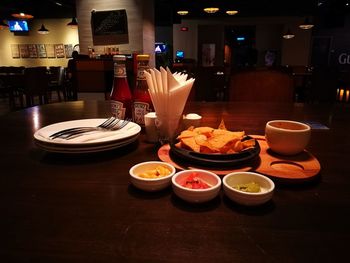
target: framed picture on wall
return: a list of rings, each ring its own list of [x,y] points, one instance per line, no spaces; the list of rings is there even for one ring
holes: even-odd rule
[[[57,58],[63,58],[65,57],[64,46],[63,44],[56,44],[55,47],[55,54]]]
[[[38,57],[41,58],[45,58],[47,57],[46,48],[44,44],[38,44],[37,47],[38,53]]]
[[[38,54],[36,44],[28,44],[29,58],[38,58]]]
[[[19,47],[20,51],[20,54],[21,58],[29,58],[29,52],[28,45],[26,44],[20,44]]]
[[[71,44],[66,44],[65,46],[64,44],[65,50],[66,59],[67,58],[71,58],[72,56],[73,49],[73,45]]]
[[[45,45],[46,49],[47,57],[50,58],[55,58],[55,46],[52,44],[47,44]]]
[[[20,58],[20,54],[19,45],[17,44],[11,44],[11,48],[12,58]]]
[[[91,12],[91,25],[93,41],[93,45],[100,45],[121,44],[125,44],[129,43],[128,30],[128,24],[127,13],[125,9],[119,10],[94,11]]]

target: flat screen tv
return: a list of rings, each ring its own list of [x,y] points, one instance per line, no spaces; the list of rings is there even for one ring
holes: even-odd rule
[[[12,32],[28,32],[29,30],[28,24],[26,20],[10,20],[8,21],[9,29]]]
[[[155,42],[155,53],[165,53],[167,51],[167,47],[166,44],[165,44],[161,42],[157,42],[156,44]]]
[[[178,50],[177,52],[176,50],[176,58],[180,58],[180,59],[184,58],[184,51],[182,51]]]

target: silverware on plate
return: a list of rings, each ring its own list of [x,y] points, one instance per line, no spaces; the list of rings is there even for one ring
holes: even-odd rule
[[[49,136],[50,139],[60,138],[63,139],[67,139],[67,140],[75,138],[84,134],[85,133],[96,131],[112,131],[119,130],[126,126],[131,120],[132,119],[125,119],[125,120],[114,118],[116,117],[111,117],[99,125],[95,127],[76,127],[63,130],[57,132]]]

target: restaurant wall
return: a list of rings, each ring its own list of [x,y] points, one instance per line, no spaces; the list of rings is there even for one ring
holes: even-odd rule
[[[327,57],[328,54],[328,62],[329,66],[338,68],[341,70],[346,70],[348,73],[350,70],[350,20],[350,15],[344,17],[344,24],[337,26],[324,26],[320,28],[316,28],[313,38],[315,45],[320,44],[320,40],[325,43],[329,40],[330,44],[324,52]],[[319,49],[323,46],[319,46],[318,49]],[[315,42],[318,41],[318,43]]]
[[[276,49],[281,51],[280,60],[282,65],[309,65],[310,57],[311,38],[312,32],[311,30],[305,31],[298,28],[298,24],[302,22],[302,19],[298,17],[263,17],[259,18],[233,18],[209,20],[197,20],[183,19],[180,24],[173,24],[174,53],[178,50],[184,50],[187,58],[191,58],[198,61],[197,55],[198,43],[197,31],[199,25],[212,25],[214,24],[231,26],[234,25],[249,25],[256,26],[256,48],[261,62],[264,52],[269,49]],[[290,40],[286,40],[282,38],[282,33],[287,30],[288,26],[295,33],[296,37]],[[188,31],[180,31],[181,27],[188,27]]]
[[[154,44],[155,40],[154,17],[154,0],[121,0],[117,1],[103,0],[76,0],[77,13],[77,17],[79,25],[79,34],[80,52],[84,54],[88,54],[88,48],[92,46],[97,54],[104,54],[104,50],[105,46],[114,46],[118,47],[120,53],[147,53],[151,55],[150,66],[154,65]],[[94,45],[91,26],[91,11],[121,10],[119,9],[125,9],[127,14],[128,26],[128,44],[117,43],[113,45],[108,44],[104,45]]]
[[[8,30],[9,29],[0,30],[0,66],[23,66],[27,67],[42,66],[62,66],[66,67],[68,62],[68,58],[12,58],[11,44],[71,44],[73,46],[79,43],[78,30],[70,28],[66,26],[72,19],[34,19],[29,22],[30,32],[26,35],[16,35]],[[43,23],[50,33],[46,35],[41,35],[36,32]]]

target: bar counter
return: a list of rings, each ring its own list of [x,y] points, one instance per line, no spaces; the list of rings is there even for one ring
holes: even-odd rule
[[[330,129],[313,129],[310,143],[307,149],[318,159],[321,165],[321,173],[311,181],[296,184],[277,182],[272,201],[257,207],[246,207],[238,205],[228,199],[221,190],[218,197],[207,203],[195,205],[184,202],[174,195],[170,187],[159,192],[149,193],[137,189],[129,183],[129,169],[136,163],[158,159],[157,152],[159,145],[145,143],[145,135],[141,134],[137,142],[122,148],[106,152],[86,154],[66,154],[48,153],[35,146],[33,139],[33,133],[44,126],[63,121],[90,118],[103,118],[109,116],[109,104],[104,101],[78,101],[52,104],[34,107],[1,116],[0,150],[0,212],[0,257],[2,262],[221,262],[335,262],[348,257],[350,210],[350,168],[349,164],[350,148],[350,115],[349,106],[344,104],[318,105],[263,103],[188,103],[184,113],[194,112],[203,116],[202,125],[216,127],[223,117],[229,130],[245,130],[247,134],[264,134],[265,122],[274,119],[289,119],[301,121],[311,121],[326,125]]]

